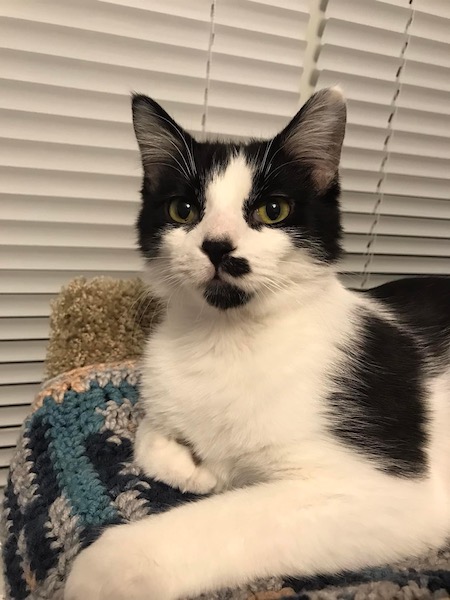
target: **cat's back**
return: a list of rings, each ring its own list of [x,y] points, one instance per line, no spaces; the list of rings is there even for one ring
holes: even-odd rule
[[[450,361],[450,277],[415,277],[393,281],[365,291],[361,293],[382,303],[397,316],[400,322],[404,324],[423,341],[428,351],[433,358]]]

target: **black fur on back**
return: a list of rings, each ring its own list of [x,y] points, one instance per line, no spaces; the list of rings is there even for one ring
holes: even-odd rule
[[[352,353],[350,363],[335,380],[340,391],[330,397],[332,412],[331,427],[338,438],[374,461],[379,468],[397,476],[421,476],[427,471],[428,415],[426,388],[431,376],[450,368],[450,277],[417,277],[394,281],[359,293],[368,296],[387,309],[392,320],[361,312],[359,326],[361,337]]]
[[[378,468],[393,475],[407,477],[424,475],[427,468],[426,448],[428,439],[427,432],[427,410],[425,402],[426,371],[424,358],[420,347],[411,336],[386,320],[362,311],[360,315],[360,339],[356,346],[351,345],[351,356],[341,373],[335,379],[337,392],[330,397],[332,415],[329,426],[340,440],[374,462]]]
[[[450,347],[450,277],[416,277],[397,280],[363,292],[385,304],[411,331],[418,335],[423,343],[424,348],[432,358],[448,367]]]

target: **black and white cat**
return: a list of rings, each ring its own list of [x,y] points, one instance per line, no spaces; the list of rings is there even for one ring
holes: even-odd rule
[[[245,143],[199,143],[175,123],[157,103],[142,95],[133,98],[134,125],[144,164],[143,204],[138,223],[139,239],[152,288],[167,304],[167,315],[147,345],[143,367],[143,396],[147,413],[137,432],[135,459],[149,476],[186,490],[211,496],[132,524],[111,529],[77,558],[67,586],[65,600],[173,600],[271,575],[293,576],[335,572],[388,562],[443,544],[450,529],[450,344],[450,279],[412,279],[391,283],[364,293],[346,290],[336,276],[341,237],[338,168],[345,127],[346,106],[340,90],[333,88],[317,92],[279,135],[270,140]]]

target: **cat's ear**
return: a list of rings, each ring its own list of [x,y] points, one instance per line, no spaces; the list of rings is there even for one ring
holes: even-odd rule
[[[278,136],[281,144],[287,154],[304,165],[310,166],[313,182],[319,191],[325,190],[335,178],[338,172],[341,152],[345,132],[346,118],[346,103],[341,90],[337,87],[320,90],[310,98],[282,132]]]
[[[152,183],[156,182],[162,167],[167,166],[177,170],[181,175],[188,177],[192,174],[193,164],[193,159],[191,151],[193,140],[189,133],[176,123],[164,109],[154,100],[144,95],[134,94],[132,100],[133,123],[136,137],[140,150],[145,176]]]

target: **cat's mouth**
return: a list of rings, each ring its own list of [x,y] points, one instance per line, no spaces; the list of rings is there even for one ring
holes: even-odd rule
[[[237,286],[226,281],[222,278],[219,272],[216,272],[213,278],[206,284],[203,295],[206,301],[209,305],[221,310],[225,310],[242,307],[248,303],[252,298],[252,294],[246,292]]]

